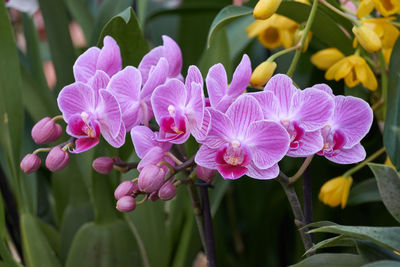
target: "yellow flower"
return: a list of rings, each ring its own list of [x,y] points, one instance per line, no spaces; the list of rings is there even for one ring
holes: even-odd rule
[[[353,87],[357,85],[361,82],[364,87],[373,90],[377,90],[377,81],[373,72],[365,60],[361,57],[357,55],[351,55],[340,60],[330,67],[325,74],[325,78],[328,80],[334,80],[338,81],[344,79],[348,87]]]
[[[382,51],[386,65],[389,65],[392,51],[392,48],[386,48],[388,49],[383,48]]]
[[[386,49],[390,48],[394,48],[393,47],[396,41],[399,36],[400,32],[391,22],[389,21],[397,19],[394,17],[389,17],[385,18],[381,18],[369,19],[362,20],[362,24],[372,29],[377,35],[380,39],[382,44],[382,48]]]
[[[356,14],[358,18],[361,18],[366,16],[370,14],[374,8],[374,2],[371,0],[362,0],[360,4],[357,9],[357,13]]]
[[[399,13],[400,9],[400,0],[372,0],[374,4],[375,7],[379,13],[386,17],[392,15],[396,13]]]
[[[269,19],[263,20],[258,20],[249,25],[246,30],[249,37],[251,38],[257,36],[260,43],[264,46],[269,49],[274,49],[280,46],[287,48],[291,47],[293,43],[293,38],[294,34],[298,28],[299,24],[288,18],[277,14],[273,14]]]
[[[250,79],[250,85],[255,88],[262,86],[266,84],[273,74],[277,66],[276,62],[270,61],[264,61],[264,62],[257,66],[253,72]]]
[[[359,42],[364,49],[371,53],[374,53],[378,51],[382,48],[382,43],[380,39],[376,33],[370,27],[363,25],[361,26],[354,26],[352,30],[356,37],[358,42]]]
[[[322,70],[326,70],[328,69],[334,64],[345,57],[343,53],[341,52],[336,48],[328,48],[319,51],[312,56],[311,58],[311,62],[318,68]]]
[[[335,207],[341,204],[342,210],[346,206],[350,190],[351,185],[353,180],[352,177],[344,177],[340,176],[332,179],[323,184],[320,190],[319,198],[323,203],[332,207]]]
[[[260,20],[264,20],[270,18],[276,11],[280,5],[282,1],[283,0],[259,0],[256,5],[253,11],[253,15],[255,19]]]

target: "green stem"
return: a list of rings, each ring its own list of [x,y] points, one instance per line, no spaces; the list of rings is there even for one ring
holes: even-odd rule
[[[295,70],[304,46],[306,41],[314,19],[317,11],[318,4],[318,0],[313,0],[313,4],[305,27],[302,34],[300,41],[300,46],[297,50],[293,58],[290,66],[287,72],[287,75],[291,77],[293,74]]]
[[[275,59],[283,55],[295,50],[299,48],[301,46],[295,46],[285,49],[282,50],[276,53],[275,53],[268,58],[267,61],[271,61],[269,62],[275,61]]]
[[[303,163],[299,169],[296,173],[296,174],[289,178],[289,183],[291,184],[295,182],[300,178],[311,162],[313,158],[313,155],[306,158]]]
[[[385,152],[385,147],[383,147],[381,148],[366,159],[362,162],[357,165],[349,170],[342,175],[345,177],[350,177],[351,175],[359,170],[375,159],[383,153]]]
[[[323,0],[319,0],[320,2],[333,11],[339,15],[347,19],[353,23],[353,24],[357,26],[361,26],[361,23],[357,20],[350,16],[346,14],[342,11],[325,1]]]
[[[205,239],[205,233],[203,219],[203,212],[200,203],[200,201],[197,190],[193,183],[194,182],[188,182],[187,186],[189,190],[189,194],[192,201],[193,210],[195,217],[196,222],[200,237],[202,245],[205,251],[205,254],[208,255],[207,247]]]
[[[381,87],[383,99],[383,104],[386,104],[387,102],[388,84],[388,79],[386,69],[386,64],[383,53],[382,51],[379,51],[378,55],[380,67],[381,75]],[[386,108],[384,108],[383,111],[383,118],[387,117],[386,116]]]

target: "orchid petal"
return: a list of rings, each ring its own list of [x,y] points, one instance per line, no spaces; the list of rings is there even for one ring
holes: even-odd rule
[[[192,90],[195,90],[192,88],[192,84],[199,85],[203,94],[202,94],[204,99],[203,83],[203,79],[200,71],[196,66],[192,65],[188,67],[188,73],[186,77],[185,84],[186,89],[187,87],[187,100],[190,101],[192,97]]]
[[[147,80],[152,66],[156,66],[161,57],[163,57],[163,50],[162,46],[159,46],[154,48],[148,53],[143,57],[138,67],[139,71],[141,72],[143,85],[144,84],[148,81]]]
[[[166,152],[171,148],[172,144],[166,142],[162,143],[157,141],[157,134],[155,133],[149,128],[145,126],[136,126],[130,131],[133,144],[134,145],[136,154],[141,158],[143,158],[146,153],[152,148],[158,146],[165,152]]]
[[[206,83],[210,102],[212,107],[216,107],[221,100],[226,94],[227,88],[227,77],[226,72],[222,64],[221,65],[220,63],[215,65],[210,68],[206,78]]]
[[[99,142],[99,138],[80,138],[75,141],[75,149],[72,150],[71,153],[81,153],[86,151],[92,148],[98,144]]]
[[[217,150],[215,149],[210,148],[205,145],[204,145],[200,147],[200,148],[197,152],[195,157],[195,161],[198,165],[211,169],[216,169],[217,167],[216,158]]]
[[[102,89],[106,89],[108,84],[110,80],[109,76],[103,71],[101,70],[96,70],[95,75],[89,79],[88,84],[94,91],[95,101],[95,105],[96,107],[99,103],[99,90]]]
[[[164,153],[160,147],[154,147],[147,152],[139,163],[137,169],[138,171],[142,171],[143,168],[147,165],[151,164],[156,165],[164,159]]]
[[[248,168],[240,165],[232,166],[234,165],[219,165],[218,164],[217,169],[223,178],[226,179],[234,180],[239,178],[243,176],[248,172]]]
[[[96,64],[100,53],[100,49],[96,47],[91,47],[86,51],[78,57],[78,58],[74,64],[73,69],[74,76],[76,81],[82,82],[84,83],[88,82],[91,77],[95,74],[96,70]]]
[[[275,164],[269,168],[265,169],[260,169],[257,167],[256,167],[254,163],[252,163],[246,167],[248,168],[247,176],[252,178],[257,179],[263,180],[276,178],[279,174],[279,168],[278,164]]]
[[[213,148],[218,148],[225,143],[233,141],[232,138],[234,132],[234,128],[232,123],[230,119],[226,115],[221,112],[211,108],[207,109],[209,110],[211,116],[210,127],[208,134],[204,142],[208,147]]]
[[[117,43],[113,38],[109,36],[105,36],[103,41],[104,45],[99,54],[96,66],[96,69],[102,70],[108,74],[111,77],[115,74],[122,69],[122,60],[119,47]]]
[[[113,137],[114,136],[109,135],[109,131],[102,131],[102,134],[105,140],[112,146],[116,148],[118,148],[122,146],[125,143],[126,131],[125,127],[123,123],[121,123],[121,126],[117,135]]]
[[[163,54],[166,59],[167,59],[169,66],[169,77],[175,77],[179,75],[181,71],[182,65],[182,54],[180,49],[178,45],[174,40],[169,37],[165,35],[162,36],[163,42]]]
[[[287,76],[283,74],[277,74],[271,78],[267,84],[264,88],[265,91],[269,91],[273,92],[278,99],[280,104],[280,109],[283,116],[290,116],[290,109],[294,95],[299,91],[293,84],[292,80]]]
[[[326,155],[325,156],[327,159],[336,163],[343,164],[349,164],[356,163],[360,162],[365,159],[366,155],[366,153],[364,147],[359,143],[358,143],[351,148],[347,149],[343,148],[334,152],[338,152],[334,156],[330,156]]]
[[[236,98],[245,91],[249,83],[252,72],[250,59],[249,58],[246,54],[244,54],[241,61],[237,67],[233,75],[233,77],[230,85],[226,93],[234,99]]]
[[[264,91],[260,92],[249,94],[257,100],[262,110],[264,119],[269,120],[280,122],[279,115],[280,108],[279,104],[279,101],[275,95],[270,91]]]
[[[204,141],[208,134],[210,128],[211,118],[210,112],[209,112],[207,108],[206,110],[205,108],[204,113],[203,121],[200,128],[196,128],[196,127],[191,128],[191,132],[195,139],[200,143],[201,143]]]
[[[157,64],[150,73],[147,80],[143,86],[143,88],[140,94],[141,101],[142,100],[149,100],[152,94],[156,87],[165,83],[167,79],[168,71],[169,68],[167,60],[164,58],[160,58]]]
[[[335,97],[335,96],[332,91],[332,90],[328,85],[324,84],[315,84],[317,85],[313,85],[312,88],[317,88],[315,89],[321,90],[325,92],[331,96],[331,97]]]
[[[312,155],[320,151],[323,147],[323,139],[321,134],[319,130],[317,131],[309,132],[305,132],[303,136],[300,141],[300,147],[295,150],[291,150],[290,148],[287,154],[288,156],[293,157],[307,157]]]
[[[113,138],[118,136],[120,131],[121,125],[123,125],[122,120],[121,111],[118,103],[116,99],[109,91],[102,89],[100,92],[101,104],[99,109],[97,112],[102,135],[104,136],[105,134]]]

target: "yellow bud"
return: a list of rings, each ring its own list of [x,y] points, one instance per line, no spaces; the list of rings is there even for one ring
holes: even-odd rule
[[[382,43],[380,39],[376,33],[370,28],[367,26],[361,25],[363,26],[354,26],[352,30],[361,46],[366,50],[371,53],[374,53],[378,51],[382,48]]]
[[[304,33],[304,30],[297,30],[294,35],[293,40],[294,38],[294,43],[295,45],[299,44]],[[310,42],[312,37],[312,33],[310,32],[309,32],[306,39],[303,47],[302,48],[302,52],[306,52],[308,48],[308,46]]]
[[[263,20],[267,19],[273,15],[279,7],[282,0],[259,0],[256,5],[253,11],[253,15],[255,19],[259,20]]]
[[[353,180],[352,177],[345,177],[341,176],[332,179],[323,184],[320,190],[319,198],[323,203],[332,207],[337,207],[335,206],[341,205],[342,210],[346,206],[350,190],[351,185]]]
[[[264,62],[257,66],[255,70],[253,72],[250,79],[250,83],[252,87],[256,88],[265,85],[272,76],[277,66],[278,65],[274,62],[270,61],[264,61]]]
[[[311,62],[318,68],[322,70],[326,70],[340,60],[344,58],[344,54],[340,52],[337,48],[329,48],[321,50],[320,51],[314,54],[311,58]]]

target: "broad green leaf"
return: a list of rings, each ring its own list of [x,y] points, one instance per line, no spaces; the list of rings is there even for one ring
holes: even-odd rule
[[[53,267],[62,266],[57,258],[54,249],[50,245],[47,240],[40,228],[38,219],[33,216],[29,214],[23,213],[20,218],[20,223],[22,240],[23,248],[24,258],[28,266],[51,266]]]
[[[352,187],[351,191],[350,192],[348,201],[347,205],[357,205],[365,203],[375,202],[379,202],[383,200],[379,194],[378,188],[376,180],[373,178],[361,182]]]
[[[380,260],[382,261],[378,261],[370,263],[363,265],[363,267],[398,267],[400,266],[400,262],[398,261],[384,260]]]
[[[215,181],[214,188],[210,190],[209,189],[210,197],[211,213],[213,217],[216,214],[225,194],[229,186],[229,181],[225,180],[221,177],[219,173],[218,172],[215,178],[214,177]]]
[[[92,14],[89,9],[86,1],[76,0],[64,0],[65,3],[74,18],[81,27],[83,31],[86,40],[90,40],[91,35],[94,24],[94,19]]]
[[[250,23],[254,21],[253,15],[246,15],[248,16],[243,16],[236,19],[230,23],[226,26],[226,30],[228,38],[228,42],[230,46],[230,55],[232,61],[237,58],[242,52],[253,40],[253,39],[248,38],[247,34],[245,30]]]
[[[349,237],[362,240],[370,241],[383,247],[393,250],[400,251],[400,227],[378,227],[356,226],[333,225],[331,226],[325,226],[311,230],[310,233],[316,233],[321,232],[332,233]]]
[[[322,254],[317,254],[305,259],[298,263],[290,266],[293,267],[322,267],[320,266],[329,267],[352,267],[361,266],[364,262],[361,256],[354,254],[336,253],[338,254],[332,253],[320,253]]]
[[[207,48],[209,48],[213,39],[218,31],[228,24],[234,20],[247,15],[252,14],[253,10],[254,9],[244,6],[227,6],[220,11],[214,19],[209,30],[207,40]]]
[[[375,164],[371,163],[368,164],[370,168],[374,174],[377,181],[379,192],[384,204],[393,217],[400,223],[400,176],[398,172],[391,167],[386,165],[380,164]]]
[[[40,7],[43,17],[52,60],[54,65],[57,79],[57,88],[60,88],[74,81],[72,67],[75,61],[76,57],[69,31],[69,24],[68,13],[63,0],[39,0]]]
[[[51,248],[54,249],[55,252],[58,257],[59,255],[60,241],[60,237],[59,234],[56,229],[52,226],[46,223],[39,219],[37,221],[41,231],[46,238]]]
[[[122,12],[111,19],[104,27],[102,31],[98,43],[98,47],[102,46],[103,38],[107,35],[112,36],[117,42],[120,48],[124,66],[130,65],[137,66],[140,62],[142,58],[148,51],[148,46],[146,41],[140,28],[138,21],[134,12],[132,8],[127,8]]]
[[[347,37],[347,36],[335,21],[330,17],[323,12],[319,10],[317,10],[311,29],[311,31],[313,34],[313,38],[317,38],[323,43],[330,47],[335,47],[342,51],[345,54],[349,54],[353,52],[352,44],[352,40]],[[311,8],[311,6],[301,3],[293,1],[283,1],[277,11],[278,14],[286,16],[294,20],[299,23],[307,21]]]
[[[5,213],[4,209],[3,198],[1,194],[0,196],[0,240],[2,240],[4,236],[6,231],[5,220]]]
[[[7,241],[1,237],[0,240],[0,259],[2,259],[2,261],[0,261],[0,267],[21,267],[22,265],[18,263],[14,260],[13,256],[7,246]]]
[[[390,158],[396,169],[400,169],[400,39],[398,39],[394,47],[392,52],[389,66],[388,79],[388,89],[387,96],[388,94],[386,109],[386,116],[384,132],[384,144],[387,152]]]
[[[306,254],[314,250],[318,250],[318,249],[330,247],[345,246],[353,246],[356,244],[355,243],[354,239],[348,238],[341,235],[335,237],[324,240],[316,244],[311,248],[307,251],[304,253]]]
[[[74,267],[78,266],[85,267],[106,267],[129,266],[142,266],[141,256],[135,239],[126,223],[122,220],[118,219],[104,224],[88,223],[83,226],[76,235],[72,244],[66,263],[65,267]]]
[[[357,241],[356,244],[357,250],[359,254],[363,257],[366,262],[373,262],[381,260],[400,260],[400,256],[396,254],[391,250],[386,249],[376,245],[376,244],[370,242],[364,241]]]

